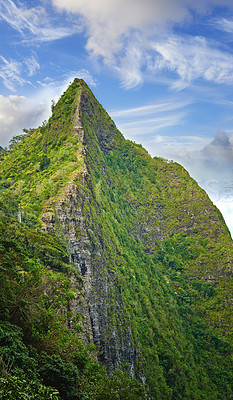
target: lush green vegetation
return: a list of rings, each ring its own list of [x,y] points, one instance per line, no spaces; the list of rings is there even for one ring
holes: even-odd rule
[[[96,350],[93,345],[85,346],[82,341],[79,334],[82,329],[80,322],[81,316],[72,314],[69,310],[69,303],[79,294],[71,287],[70,276],[75,275],[77,281],[81,279],[74,268],[69,264],[69,257],[62,243],[54,236],[32,229],[24,221],[18,222],[18,204],[14,198],[3,194],[0,199],[0,274],[1,284],[0,307],[1,311],[0,318],[0,398],[9,400],[28,399],[52,400],[99,399],[109,398],[118,399],[139,399],[144,398],[144,390],[141,384],[130,378],[127,371],[123,372],[118,371],[108,377],[105,368],[100,366],[96,359]]]
[[[0,387],[6,398],[11,387],[20,394],[40,393],[40,399],[105,399],[144,398],[143,387],[133,379],[129,379],[128,372],[117,371],[109,376],[95,359],[96,350],[83,345],[79,334],[82,318],[72,316],[69,311],[69,304],[77,294],[71,286],[70,277],[75,274],[81,290],[82,280],[69,262],[70,257],[67,239],[57,226],[57,236],[41,232],[40,215],[45,212],[55,216],[56,203],[65,193],[67,183],[72,182],[77,186],[77,201],[85,218],[85,229],[89,236],[92,266],[101,280],[107,275],[111,291],[111,297],[108,309],[108,337],[115,328],[124,335],[129,325],[138,355],[136,369],[137,376],[144,374],[153,399],[229,400],[233,397],[232,328],[232,242],[222,217],[203,191],[180,165],[157,158],[151,158],[141,146],[124,139],[83,81],[75,80],[53,109],[53,114],[48,123],[15,140],[8,152],[4,152],[0,165],[1,205],[0,225],[1,233],[0,252],[2,289],[0,303],[2,326],[0,342],[2,359],[2,378]],[[74,117],[81,91],[83,106],[82,121],[85,133],[84,145],[73,129]],[[123,316],[117,308],[120,298],[122,302]],[[16,218],[20,209],[22,216],[22,223]]]
[[[231,272],[232,254],[232,243],[229,233],[219,212],[211,203],[205,192],[201,190],[184,169],[175,163],[169,163],[158,158],[152,159],[142,147],[122,139],[121,135],[112,136],[111,150],[104,154],[105,146],[102,139],[110,124],[104,111],[97,104],[94,117],[89,109],[84,115],[84,127],[86,135],[88,153],[87,157],[94,195],[96,202],[94,207],[100,209],[101,213],[94,213],[92,203],[87,213],[93,216],[92,224],[98,227],[94,232],[96,237],[104,237],[104,257],[108,266],[118,274],[118,283],[125,306],[125,313],[130,321],[135,342],[140,341],[140,348],[145,364],[143,368],[154,399],[226,399],[232,397],[232,311],[231,304],[232,282],[229,278]],[[95,135],[101,119],[107,124],[102,128],[101,136]],[[118,321],[112,315],[112,323],[118,325],[118,329],[123,329]],[[99,244],[95,242],[94,251],[98,251]]]

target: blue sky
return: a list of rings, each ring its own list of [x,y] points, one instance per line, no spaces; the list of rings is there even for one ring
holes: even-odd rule
[[[160,156],[180,162],[208,193],[210,197],[222,212],[229,227],[233,233],[233,38],[233,0],[149,0],[44,0],[38,1],[0,0],[0,145],[7,146],[11,137],[22,132],[23,128],[35,127],[50,116],[51,99],[57,100],[75,77],[81,77],[87,82],[100,102],[112,117],[125,137],[143,144],[152,156]]]

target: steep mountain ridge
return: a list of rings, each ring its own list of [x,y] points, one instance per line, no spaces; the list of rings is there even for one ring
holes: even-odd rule
[[[41,229],[59,236],[68,250],[72,261],[82,276],[83,297],[72,302],[72,311],[84,314],[84,332],[83,337],[86,342],[99,344],[99,359],[112,370],[127,362],[132,373],[149,386],[152,399],[230,399],[232,395],[231,378],[233,374],[231,365],[232,337],[232,242],[227,228],[221,215],[205,193],[180,165],[158,158],[152,159],[142,147],[125,139],[84,82],[76,79],[56,105],[47,125],[32,131],[6,155],[1,164],[1,189],[14,192],[20,199],[23,218],[28,218],[32,225],[39,226],[38,213],[42,222]]]
[[[92,214],[91,210],[100,206],[96,203],[93,207],[93,190],[87,163],[86,158],[89,150],[88,139],[82,123],[83,107],[85,110],[87,104],[92,104],[94,98],[85,84],[81,82],[81,87],[78,98],[73,120],[73,134],[78,137],[80,145],[77,154],[77,158],[82,165],[78,174],[75,173],[73,180],[67,185],[63,194],[59,199],[53,202],[49,201],[41,217],[44,231],[55,232],[59,224],[64,235],[69,238],[71,259],[83,277],[84,289],[82,301],[79,305],[75,304],[76,312],[80,312],[85,316],[84,329],[86,341],[93,341],[100,344],[101,352],[101,360],[112,370],[117,368],[126,361],[129,364],[132,371],[134,370],[135,351],[133,346],[129,323],[124,319],[124,315],[121,309],[122,300],[120,294],[118,294],[117,305],[117,312],[122,325],[124,328],[122,333],[115,327],[111,327],[112,331],[109,331],[108,316],[108,308],[111,302],[111,297],[110,282],[114,285],[117,278],[115,275],[110,279],[106,274],[105,269],[107,268],[102,254],[103,249],[98,250],[98,256],[102,261],[100,267],[96,268],[92,261],[92,242],[94,235],[92,232],[94,221],[92,221]],[[111,146],[104,135],[100,125],[98,125],[97,140],[101,145],[105,151]],[[94,107],[88,114],[95,113]],[[93,137],[91,136],[91,146],[93,146]],[[84,91],[88,92],[85,98]],[[88,96],[92,96],[91,102]],[[112,138],[112,134],[107,134]],[[88,184],[88,188],[84,187]]]

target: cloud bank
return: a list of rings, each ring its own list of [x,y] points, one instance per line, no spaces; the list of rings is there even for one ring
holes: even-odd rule
[[[22,133],[21,130],[24,128],[30,128],[35,127],[36,124],[43,119],[43,115],[47,114],[46,113],[46,108],[45,104],[37,104],[30,99],[28,99],[23,96],[11,95],[7,97],[0,95],[0,123],[1,127],[0,136],[0,145],[3,147],[8,145],[9,138],[15,135]]]
[[[207,163],[213,164],[219,168],[220,166],[224,166],[228,165],[233,167],[233,134],[229,136],[224,131],[218,130],[216,133],[214,138],[212,142],[205,147],[202,151],[204,156]]]
[[[206,144],[205,146],[201,147],[196,151],[192,151],[192,148],[185,148],[184,145],[182,149],[181,148],[175,156],[178,160],[190,170],[193,171],[193,174],[200,177],[209,178],[219,177],[219,179],[233,179],[233,133],[229,135],[224,131],[217,130],[213,139],[213,140]]]
[[[183,165],[197,181],[202,188],[204,188],[214,203],[220,210],[223,214],[226,221],[231,231],[233,238],[233,221],[232,217],[233,213],[233,134],[227,135],[225,131],[218,130],[214,136],[213,140],[198,150],[193,151],[191,145],[189,148],[185,147],[177,152],[175,159]]]

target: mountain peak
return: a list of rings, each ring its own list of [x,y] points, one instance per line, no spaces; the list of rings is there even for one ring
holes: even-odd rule
[[[21,203],[22,218],[30,227],[37,222],[40,214],[40,227],[58,236],[67,248],[71,261],[80,274],[80,281],[73,283],[77,288],[82,285],[82,299],[78,296],[70,306],[74,313],[83,315],[83,333],[87,341],[99,344],[98,358],[110,371],[128,363],[131,373],[143,381],[150,389],[150,399],[208,399],[211,392],[213,400],[225,400],[231,397],[230,389],[233,373],[230,355],[232,340],[232,240],[221,215],[206,194],[179,164],[152,157],[141,146],[124,139],[111,119],[83,80],[75,79],[57,103],[47,124],[32,131],[0,161],[1,188],[16,195]]]
[[[53,113],[49,121],[48,127],[48,131],[53,134],[54,132],[59,130],[59,126],[62,126],[63,133],[66,133],[66,128],[64,132],[64,126],[66,126],[70,133],[72,132],[79,137],[82,144],[90,146],[94,144],[99,147],[105,153],[114,147],[117,140],[122,140],[122,134],[117,129],[115,124],[104,109],[97,100],[91,90],[83,79],[75,78],[73,82],[63,94],[57,103],[53,110]]]

